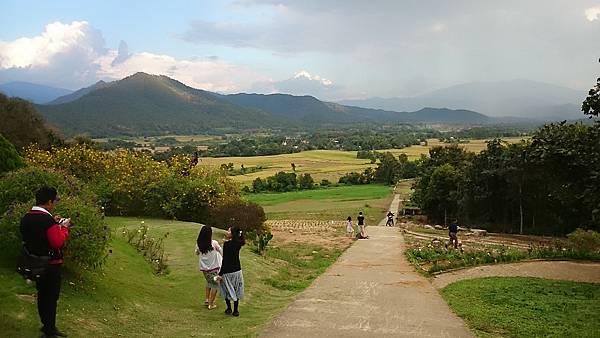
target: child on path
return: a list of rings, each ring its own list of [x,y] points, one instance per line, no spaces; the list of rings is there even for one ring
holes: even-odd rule
[[[206,280],[205,296],[206,294],[205,303],[209,310],[216,308],[215,300],[217,291],[219,287],[215,279],[221,267],[222,259],[222,250],[217,241],[212,239],[212,228],[209,226],[203,226],[201,229],[197,239],[196,251],[196,255],[199,255],[199,268],[202,272]]]
[[[239,255],[240,249],[245,243],[243,231],[237,227],[230,227],[227,232],[225,241],[223,247],[223,263],[219,272],[217,279],[220,283],[221,295],[225,299],[227,307],[224,314],[231,314],[237,317],[239,313],[238,309],[239,301],[244,295],[244,282]],[[234,307],[232,312],[231,301],[234,301]]]
[[[347,234],[350,238],[352,238],[354,233],[354,230],[352,222],[352,218],[349,216],[348,215],[347,222],[347,226],[346,230]]]

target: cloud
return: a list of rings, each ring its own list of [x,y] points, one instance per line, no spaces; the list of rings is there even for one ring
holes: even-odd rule
[[[346,87],[336,84],[332,81],[315,74],[312,74],[305,70],[300,70],[291,77],[280,81],[273,80],[257,82],[250,87],[250,92],[254,92],[267,94],[278,93],[284,93],[296,95],[309,95],[324,100],[335,100],[355,98],[361,96],[352,92]]]
[[[0,41],[0,77],[1,81],[25,81],[76,89],[89,85],[99,80],[111,80],[120,79],[139,71],[170,76],[192,87],[221,92],[232,92],[247,88],[254,82],[264,81],[268,78],[261,75],[244,66],[233,64],[214,56],[202,58],[180,59],[167,55],[156,54],[148,52],[130,53],[127,43],[122,40],[117,50],[106,48],[102,33],[85,21],[76,21],[69,24],[58,22],[48,24],[39,36],[19,38],[13,41]]]
[[[587,8],[585,11],[585,15],[588,21],[592,22],[590,21],[600,20],[600,6],[594,6],[596,7]]]
[[[118,48],[118,52],[117,55],[113,61],[112,60],[111,66],[115,66],[126,61],[127,59],[131,57],[131,55],[129,52],[128,46],[126,42],[121,40]]]

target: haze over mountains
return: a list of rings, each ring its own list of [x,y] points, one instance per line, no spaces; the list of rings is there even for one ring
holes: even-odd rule
[[[588,93],[584,91],[577,91],[569,88],[528,80],[513,80],[498,82],[476,82],[457,85],[437,90],[414,97],[398,98],[371,98],[360,100],[352,100],[340,101],[341,104],[353,105],[362,107],[400,111],[410,111],[425,107],[441,107],[453,109],[466,109],[473,110],[492,117],[504,117],[508,116],[546,121],[576,119],[582,118],[581,111],[581,103]]]
[[[10,97],[18,97],[39,104],[47,103],[57,98],[71,93],[72,91],[67,89],[59,88],[37,84],[26,82],[7,82],[9,83],[0,84],[0,92]]]
[[[67,135],[84,133],[94,136],[129,134],[140,135],[174,133],[191,133],[245,129],[298,127],[309,128],[324,125],[367,123],[410,123],[470,125],[535,122],[581,118],[580,103],[585,94],[571,89],[531,81],[521,80],[503,82],[471,83],[445,88],[413,98],[376,98],[335,103],[321,101],[311,96],[297,96],[285,94],[220,94],[192,88],[168,77],[137,73],[121,80],[110,82],[100,81],[91,86],[72,92],[64,90],[51,90],[43,86],[17,86],[24,97],[32,97],[37,94],[36,102],[47,102],[37,107],[45,117]],[[52,98],[50,93],[64,95]]]
[[[346,106],[335,103],[324,102],[310,96],[296,96],[281,94],[238,94],[224,95],[192,88],[168,77],[137,73],[121,80],[108,83],[102,82],[56,99],[50,104],[37,106],[43,115],[66,134],[86,133],[93,136],[100,136],[120,134],[137,134],[191,133],[245,129],[301,126],[308,128],[328,124],[334,125],[358,123],[441,123],[474,124],[488,123],[492,121],[489,117],[471,111],[427,108],[411,113],[406,113]]]

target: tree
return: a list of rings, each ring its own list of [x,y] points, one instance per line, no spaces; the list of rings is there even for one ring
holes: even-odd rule
[[[315,188],[314,187],[314,181],[310,174],[302,174],[298,176],[298,183],[299,189],[303,190],[307,190]]]
[[[374,174],[376,181],[381,182],[388,185],[392,185],[396,183],[398,179],[400,167],[399,161],[394,157],[392,153],[387,152],[381,156],[380,162],[377,167]]]
[[[0,134],[0,174],[17,169],[24,166],[23,160],[19,155],[13,144],[12,144],[5,138]]]
[[[594,116],[598,116],[600,112],[600,78],[598,78],[595,86],[589,90],[588,96],[582,104],[582,110],[585,115],[589,115],[590,117]],[[599,61],[600,63],[600,58]]]

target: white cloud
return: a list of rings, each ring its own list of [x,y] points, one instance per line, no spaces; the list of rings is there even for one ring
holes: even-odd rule
[[[330,80],[304,70],[300,70],[290,78],[278,81],[275,80],[261,81],[255,83],[250,87],[250,91],[253,92],[268,94],[277,93],[283,93],[297,95],[310,95],[322,100],[337,100],[354,98],[364,96],[364,94],[357,94],[350,91],[346,87],[336,84]]]
[[[585,10],[585,15],[588,21],[592,22],[590,21],[600,20],[600,5],[598,6],[592,7]]]
[[[120,79],[140,71],[172,77],[192,87],[213,91],[226,92],[239,91],[258,81],[265,81],[266,77],[260,75],[246,67],[233,64],[215,57],[187,59],[178,59],[168,55],[161,55],[148,52],[131,53],[126,43],[121,41],[118,50],[106,48],[101,32],[85,21],[76,21],[69,24],[57,22],[48,24],[40,35],[33,37],[25,37],[10,41],[0,41],[0,77],[3,81],[26,81],[77,89],[90,84],[101,79],[108,80]]]
[[[55,22],[47,25],[44,32],[40,35],[32,38],[20,38],[10,42],[0,41],[0,68],[6,69],[11,68],[19,68],[43,66],[48,65],[52,59],[62,54],[77,52],[89,59],[93,59],[103,52],[103,40],[100,32],[96,30],[84,21],[75,21],[70,24],[64,24],[60,22]]]
[[[294,79],[306,78],[308,80],[320,82],[322,85],[327,86],[332,86],[333,82],[327,79],[321,77],[317,75],[312,75],[306,71],[305,70],[301,70],[294,75]]]

